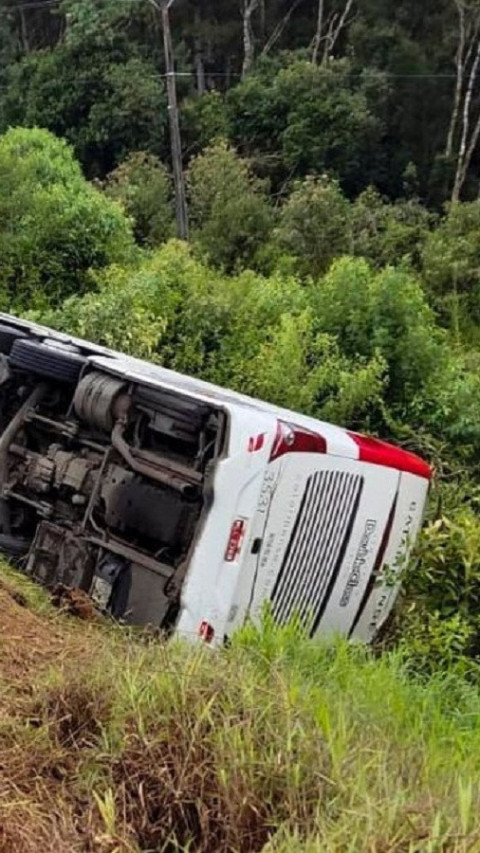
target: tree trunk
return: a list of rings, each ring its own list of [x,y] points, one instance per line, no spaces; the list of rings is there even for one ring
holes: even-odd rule
[[[322,65],[327,62],[333,51],[340,35],[348,23],[348,17],[353,5],[353,0],[346,0],[342,12],[332,12],[327,16],[325,12],[325,0],[318,0],[316,32],[311,44],[312,50],[312,63],[318,64],[319,59]],[[321,51],[321,46],[323,42],[323,51]]]
[[[465,19],[464,9],[462,3],[456,3],[459,16],[459,43],[456,56],[456,83],[454,101],[449,129],[446,143],[445,156],[448,160],[452,157],[453,149],[454,139],[459,117],[462,93],[464,81],[465,48],[466,42]]]
[[[317,21],[317,25],[316,32],[314,38],[313,44],[312,61],[314,64],[318,64],[318,60],[323,30],[324,6],[324,0],[319,0],[318,4]]]
[[[454,0],[458,15],[458,42],[455,56],[456,80],[451,114],[445,149],[445,157],[449,160],[455,160],[455,172],[451,196],[451,202],[459,202],[480,135],[480,107],[475,97],[480,71],[480,2],[466,2],[466,0]]]
[[[470,143],[465,153],[462,161],[458,166],[454,186],[452,193],[452,202],[458,202],[465,182],[472,159],[474,153],[480,137],[480,113],[471,136]]]
[[[201,32],[201,12],[198,4],[195,8],[194,23],[195,28],[194,43],[194,57],[196,74],[197,92],[199,95],[203,95],[206,89],[205,71],[203,49],[203,41],[200,34]]]
[[[243,39],[244,55],[242,73],[242,78],[250,71],[254,63],[255,53],[254,32],[253,34],[252,18],[253,14],[258,7],[259,0],[244,0],[243,5]]]
[[[325,41],[325,45],[322,62],[325,63],[333,53],[337,41],[347,23],[347,19],[353,5],[353,0],[346,0],[343,12],[339,15],[332,15],[327,37]]]
[[[17,7],[19,8],[21,30],[21,34],[22,50],[25,55],[29,54],[30,48],[28,33],[28,28],[24,10],[21,4]]]
[[[471,110],[471,105],[474,88],[478,73],[480,61],[480,39],[477,35],[478,42],[474,60],[471,68],[468,80],[467,88],[464,99],[462,119],[462,129],[460,143],[457,160],[457,164],[452,196],[452,202],[459,201],[468,170],[478,137],[478,133],[477,126],[480,131],[480,115],[469,141]]]
[[[188,220],[184,177],[183,172],[181,143],[179,121],[179,114],[177,98],[173,51],[169,14],[169,5],[166,0],[162,0],[161,11],[164,46],[166,78],[170,127],[171,148],[175,195],[175,207],[178,238],[188,241]]]

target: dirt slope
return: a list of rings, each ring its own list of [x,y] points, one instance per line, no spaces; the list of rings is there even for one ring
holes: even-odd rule
[[[0,587],[0,677],[3,685],[15,686],[25,688],[30,670],[38,672],[39,668],[47,666],[65,654],[65,633],[61,626],[52,619],[45,619],[30,610],[21,594],[1,582]]]
[[[0,580],[0,853],[69,853],[99,849],[89,828],[80,824],[76,814],[80,805],[69,791],[69,753],[60,746],[57,751],[45,740],[41,717],[40,685],[51,669],[58,675],[65,668],[80,667],[91,652],[93,626],[68,618],[60,612],[37,613],[30,607],[24,594],[8,581]],[[36,720],[37,705],[40,716]]]

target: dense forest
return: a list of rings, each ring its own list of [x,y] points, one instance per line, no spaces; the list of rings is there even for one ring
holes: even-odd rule
[[[372,183],[392,200],[414,194],[438,210],[447,199],[475,199],[478,194],[478,142],[480,123],[478,32],[480,11],[476,0],[401,0],[237,0],[176,0],[170,5],[185,162],[219,135],[229,139],[242,155],[250,158],[256,173],[267,181],[274,200],[285,196],[293,180],[324,171],[336,176],[351,199]],[[0,41],[1,71],[0,123],[5,128],[13,124],[40,125],[69,140],[89,177],[103,177],[135,150],[147,151],[168,163],[169,144],[160,2],[146,0],[2,0]]]
[[[400,621],[418,672],[453,662],[471,672],[480,643],[480,526],[478,522],[480,443],[480,5],[476,0],[238,0],[175,0],[169,3],[190,241],[177,240],[160,0],[0,0],[0,307],[202,377],[352,427],[391,438],[431,459],[437,472],[425,535],[406,580],[406,605]]]

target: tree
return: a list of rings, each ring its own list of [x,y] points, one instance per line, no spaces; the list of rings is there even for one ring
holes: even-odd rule
[[[188,240],[189,233],[182,151],[180,132],[179,114],[173,44],[171,31],[169,10],[174,0],[150,0],[160,13],[162,25],[165,65],[165,69],[170,135],[170,157],[172,166],[177,234],[180,239]]]
[[[224,97],[220,92],[213,90],[206,93],[200,97],[196,95],[185,99],[182,104],[180,116],[183,146],[188,158],[199,153],[205,148],[219,139],[227,139],[230,134],[230,123]]]
[[[285,183],[313,171],[333,171],[352,198],[372,182],[392,199],[402,194],[402,175],[409,160],[418,168],[420,194],[441,205],[451,188],[446,177],[445,151],[452,106],[451,62],[459,39],[454,0],[355,0],[237,0],[175,0],[172,26],[179,105],[189,135],[184,160],[223,133],[271,179],[274,193],[285,192]],[[53,3],[0,0],[0,127],[18,124],[46,126],[71,141],[89,176],[103,177],[132,151],[144,149],[166,161],[169,156],[163,49],[160,18],[149,0],[63,0]],[[451,172],[462,137],[460,109],[448,168]],[[321,74],[288,75],[285,69],[301,61]],[[478,99],[474,86],[471,102],[470,137],[475,125]],[[458,0],[470,14],[478,0]],[[222,115],[222,96],[227,92],[227,114]],[[468,177],[461,193],[470,195]],[[203,92],[208,102],[201,107]]]
[[[227,94],[233,138],[245,147],[261,168],[273,176],[277,187],[285,180],[311,173],[331,172],[341,180],[342,185],[352,194],[364,188],[369,176],[375,170],[375,161],[383,128],[370,108],[369,99],[362,81],[350,76],[352,69],[348,60],[331,61],[327,66],[319,67],[297,56],[283,56],[280,61],[265,61],[241,83]]]
[[[259,0],[243,0],[242,11],[243,37],[243,46],[244,54],[242,72],[244,77],[250,71],[253,65],[255,52],[253,27],[252,24],[252,17],[254,13],[258,8],[259,4]]]
[[[256,254],[269,235],[272,223],[272,215],[265,192],[265,185],[253,173],[247,160],[243,159],[225,142],[221,141],[210,146],[192,161],[187,173],[187,177],[192,225],[192,238],[207,255],[213,264],[231,270],[237,265],[248,266],[254,264]]]
[[[115,265],[94,274],[95,289],[88,293],[70,296],[62,302],[61,306],[44,306],[28,312],[30,318],[49,327],[140,358],[155,359],[166,328],[170,305],[167,292],[163,294],[163,313],[159,314],[155,300],[159,296],[152,284],[150,272],[146,264],[137,276],[132,270]]]
[[[160,155],[166,150],[167,107],[162,78],[151,60],[143,58],[109,21],[97,16],[90,2],[81,2],[69,22],[63,39],[54,50],[33,53],[8,68],[5,93],[2,102],[2,121],[4,128],[11,125],[42,126],[67,139],[74,147],[76,155],[84,165],[89,176],[104,176],[133,150],[145,149]]]
[[[45,301],[52,304],[60,303],[68,294],[84,292],[93,286],[91,271],[115,262],[125,263],[132,258],[133,242],[130,224],[119,207],[85,181],[68,145],[45,130],[17,128],[10,130],[0,138],[0,284],[4,306],[9,305],[16,309]]]
[[[58,14],[58,8],[53,8],[53,4],[47,2],[31,3],[3,0],[0,4],[0,55],[3,68],[6,61],[11,61],[23,55],[54,46],[58,40],[62,27],[61,18]]]
[[[371,82],[370,107],[381,120],[385,128],[381,149],[381,157],[377,156],[375,174],[371,174],[370,182],[391,198],[403,196],[403,173],[409,162],[413,162],[418,170],[418,190],[421,198],[429,198],[434,205],[443,204],[449,190],[443,177],[444,168],[438,157],[444,152],[451,102],[451,62],[452,44],[455,40],[455,25],[452,0],[400,0],[362,0],[356,3],[355,15],[342,42],[343,49],[350,56],[354,71]]]
[[[96,276],[98,288],[95,292],[69,298],[60,309],[36,312],[35,319],[55,328],[140,356],[159,361],[167,367],[270,400],[275,403],[356,426],[370,411],[379,408],[385,367],[381,359],[351,359],[344,355],[334,337],[316,333],[316,324],[306,289],[295,277],[276,275],[267,278],[249,271],[228,278],[193,257],[191,249],[183,242],[171,241],[141,263],[135,272],[112,267]]]
[[[261,44],[261,55],[266,56],[279,41],[291,19],[303,0],[290,0],[285,10],[282,3],[274,0],[267,4],[265,0],[242,0],[243,61],[242,66],[242,77],[246,76],[254,67],[256,43]],[[253,24],[254,13],[258,13],[259,23],[259,33],[255,34]],[[267,5],[270,30],[267,36]]]
[[[453,321],[454,326],[470,325],[472,320],[480,322],[480,206],[478,202],[450,204],[447,208],[446,213],[438,228],[431,233],[425,245],[423,253],[423,277],[437,307],[441,309],[444,320]]]
[[[456,84],[445,152],[447,160],[455,158],[455,173],[451,199],[455,202],[459,200],[465,183],[472,158],[477,146],[480,135],[480,111],[475,91],[480,71],[480,3],[476,0],[453,0],[458,16],[458,34],[455,60],[456,72]]]
[[[419,281],[408,272],[391,268],[375,273],[364,259],[343,258],[335,262],[327,274],[315,287],[312,294],[312,302],[318,331],[332,335],[337,339],[342,354],[350,359],[371,359],[378,355],[385,364],[387,378],[384,391],[384,402],[394,416],[407,423],[418,415],[423,395],[442,377],[442,370],[449,356],[441,330],[437,327],[434,314],[427,301]]]
[[[332,9],[326,15],[325,0],[318,0],[316,29],[313,44],[312,60],[315,64],[319,61],[324,64],[333,54],[337,42],[344,29],[349,23],[348,19],[353,5],[353,0],[344,0],[340,9]]]
[[[296,184],[292,193],[281,210],[279,222],[274,234],[279,247],[295,258],[297,270],[303,275],[317,278],[325,272],[334,258],[348,253],[351,242],[350,204],[341,191],[337,182],[325,176],[320,178],[308,177],[303,181]]]
[[[120,202],[133,221],[135,237],[139,243],[151,247],[166,241],[174,235],[175,228],[172,195],[171,177],[168,171],[158,158],[145,152],[134,152],[113,171],[108,175],[103,187],[108,197]]]
[[[376,268],[406,262],[417,268],[421,265],[421,258],[423,247],[435,222],[435,216],[415,198],[407,199],[399,199],[393,204],[383,197],[371,186],[359,195],[352,207],[351,214],[352,245],[354,254],[366,258]]]

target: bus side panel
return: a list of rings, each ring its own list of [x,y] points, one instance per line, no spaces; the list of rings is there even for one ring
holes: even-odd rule
[[[399,590],[402,570],[406,567],[412,547],[421,527],[429,484],[427,480],[407,473],[402,473],[394,520],[382,567],[376,583],[352,634],[353,638],[367,642],[372,640],[391,612]]]

